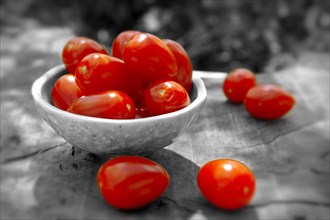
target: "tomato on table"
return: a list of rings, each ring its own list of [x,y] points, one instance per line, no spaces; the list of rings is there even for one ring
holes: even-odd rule
[[[255,179],[253,174],[249,168],[242,163],[235,160],[229,159],[216,159],[208,162],[201,167],[197,175],[197,180],[198,186],[200,190],[203,195],[210,203],[219,208],[227,210],[236,210],[241,208],[245,206],[249,203],[253,196],[255,191]]]
[[[115,57],[120,58],[118,59],[123,59],[123,52],[128,42],[138,33],[140,33],[139,31],[135,31],[131,30],[129,31],[125,31],[120,33],[114,40],[112,44],[112,56]]]
[[[295,100],[293,96],[287,91],[279,86],[275,85],[267,84],[263,84],[265,85],[260,85],[253,88],[248,91],[244,100],[244,105],[247,111],[253,116],[260,119],[267,120],[273,120],[282,117],[286,114],[293,108],[295,104]]]
[[[181,109],[187,106],[191,103],[190,98],[187,92],[184,87],[182,87],[179,83],[172,81],[156,81],[149,86],[144,92],[143,97],[143,101],[147,110],[150,115],[159,115],[168,113],[176,111]]]
[[[182,85],[186,90],[189,93],[191,91],[192,85],[192,73],[193,69],[191,61],[187,53],[183,47],[178,43],[175,41],[167,39],[162,40],[168,47],[172,52],[176,60],[177,66],[177,74],[176,79],[175,81]]]
[[[51,97],[52,104],[57,107],[63,110],[67,110],[67,109],[73,102],[75,100],[84,95],[83,91],[80,88],[76,83],[75,78],[73,74],[65,74],[56,80],[55,84],[52,90]]]
[[[255,75],[250,70],[242,68],[241,68],[231,71],[226,77],[222,88],[224,93],[230,102],[237,103],[242,103],[247,92],[253,87],[257,84]]]
[[[116,208],[126,210],[142,208],[156,199],[165,191],[169,183],[170,179],[169,175],[163,167],[155,162],[145,158],[136,156],[121,156],[109,160],[100,167],[97,176],[97,181],[99,189],[105,200],[112,206]]]
[[[130,96],[134,101],[138,99],[142,94],[143,88],[142,81],[136,77],[129,74],[123,61],[117,58],[109,56],[104,54],[97,53],[93,53],[88,55],[81,61],[77,67],[75,74],[76,80],[79,87],[87,94],[91,94],[97,92],[109,90],[118,90],[124,92]]]
[[[134,103],[129,96],[122,92],[118,91],[107,91],[81,97],[75,100],[72,104],[67,110],[69,112],[82,115],[102,118],[115,119],[131,119],[135,118],[135,107]]]
[[[177,66],[175,58],[172,52],[161,39],[151,34],[145,33],[137,33],[127,44],[124,50],[123,55],[123,59],[129,71],[133,74],[139,77],[144,81],[151,82],[158,80],[175,80],[177,73]]]
[[[87,55],[93,53],[98,53],[107,54],[107,52],[100,44],[93,40],[89,38],[85,37],[78,37],[71,39],[64,47],[62,53],[62,59],[65,66],[68,72],[74,74],[77,66],[80,61]]]

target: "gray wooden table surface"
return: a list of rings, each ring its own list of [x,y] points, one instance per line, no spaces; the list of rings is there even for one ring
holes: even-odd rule
[[[53,28],[26,29],[23,33],[13,28],[1,32],[1,145],[0,168],[1,173],[0,190],[1,219],[232,219],[329,219],[330,194],[329,181],[329,54],[306,53],[301,55],[293,66],[275,73],[258,75],[258,82],[278,83],[295,95],[297,103],[293,111],[283,118],[275,121],[260,121],[249,116],[242,105],[232,105],[227,102],[221,90],[221,80],[205,80],[208,92],[208,100],[197,121],[173,144],[152,154],[149,158],[156,161],[165,167],[171,176],[171,182],[166,192],[157,200],[142,210],[131,212],[119,211],[108,206],[98,192],[95,178],[97,170],[103,161],[91,154],[79,150],[67,143],[52,130],[42,119],[35,109],[30,90],[33,81],[53,66],[61,64],[60,53],[65,42],[73,36],[70,30]],[[209,160],[226,157],[237,159],[250,167],[255,174],[257,183],[256,193],[250,205],[238,212],[227,212],[213,207],[201,196],[196,183],[196,175],[200,166]]]

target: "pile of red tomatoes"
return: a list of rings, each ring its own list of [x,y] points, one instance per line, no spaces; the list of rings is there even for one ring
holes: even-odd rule
[[[93,40],[85,37],[77,37],[69,41],[63,49],[62,57],[67,73],[57,80],[52,91],[52,102],[54,106],[72,113],[95,117],[114,119],[133,119],[164,114],[179,110],[190,104],[189,92],[192,88],[192,65],[189,57],[183,47],[173,40],[161,39],[151,34],[134,31],[126,31],[119,34],[113,42],[110,56],[100,44]]]

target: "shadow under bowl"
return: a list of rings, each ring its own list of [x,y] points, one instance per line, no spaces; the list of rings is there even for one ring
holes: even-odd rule
[[[56,107],[51,104],[51,92],[55,82],[59,77],[67,73],[64,66],[60,65],[51,69],[34,82],[31,90],[35,103],[37,109],[45,121],[62,137],[69,143],[76,147],[100,156],[105,156],[123,154],[146,154],[170,145],[196,120],[206,101],[207,93],[205,86],[202,80],[197,77],[193,77],[193,85],[191,93],[190,91],[191,104],[180,110],[171,113],[144,118],[119,120],[120,119],[108,119],[85,116],[71,113],[62,110]]]

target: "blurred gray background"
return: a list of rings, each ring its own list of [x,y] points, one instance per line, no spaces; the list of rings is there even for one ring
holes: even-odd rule
[[[235,0],[185,0],[175,1],[153,0],[122,0],[118,1],[112,0],[73,0],[67,1],[59,0],[55,1],[49,0],[1,0],[1,36],[14,37],[22,32],[41,27],[59,27],[71,29],[75,35],[82,35],[90,37],[102,43],[109,49],[115,36],[123,30],[134,29],[152,33],[162,38],[169,38],[177,41],[185,47],[192,60],[194,69],[204,70],[225,71],[244,66],[258,72],[271,72],[284,68],[294,62],[297,54],[307,51],[325,53],[329,53],[330,43],[329,31],[330,25],[330,1],[326,0]],[[2,47],[8,45],[6,41],[2,41]]]

